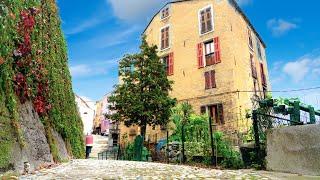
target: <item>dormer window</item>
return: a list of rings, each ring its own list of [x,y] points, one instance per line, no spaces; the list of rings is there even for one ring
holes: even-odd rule
[[[170,9],[169,6],[166,6],[163,10],[162,8],[161,15],[161,19],[165,19],[165,18],[169,17],[170,13]]]
[[[201,35],[213,31],[213,13],[212,6],[210,5],[204,8],[199,11],[199,17],[200,29],[200,33]]]

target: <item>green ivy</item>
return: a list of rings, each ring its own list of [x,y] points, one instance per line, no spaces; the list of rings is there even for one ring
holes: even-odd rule
[[[14,78],[17,72],[15,65],[16,61],[13,54],[17,47],[17,43],[23,39],[17,30],[21,19],[20,14],[24,9],[35,8],[40,11],[35,17],[35,26],[30,36],[32,46],[31,55],[32,61],[39,61],[44,65],[41,74],[46,74],[45,79],[49,83],[48,92],[45,97],[52,108],[40,118],[45,127],[50,148],[55,160],[59,161],[56,142],[52,140],[49,129],[55,129],[64,139],[67,145],[70,154],[77,158],[82,158],[84,155],[84,145],[82,132],[83,126],[76,107],[74,95],[71,84],[71,78],[68,66],[67,49],[65,40],[61,28],[61,24],[55,0],[30,0],[26,1],[14,0],[5,0],[0,2],[0,98],[1,102],[0,107],[0,169],[3,169],[9,166],[10,159],[9,155],[12,150],[12,145],[17,140],[23,149],[25,145],[24,137],[20,126],[18,109],[21,103],[15,93],[14,84]],[[30,88],[31,98],[35,96],[37,88],[34,75],[27,78],[28,87]],[[23,67],[26,69],[31,67]]]

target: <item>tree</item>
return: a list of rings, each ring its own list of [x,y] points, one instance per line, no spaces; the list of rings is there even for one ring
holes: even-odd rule
[[[166,125],[168,123],[170,115],[170,110],[175,104],[175,99],[169,97],[169,91],[171,90],[171,86],[173,82],[168,80],[166,73],[165,67],[161,61],[157,54],[157,47],[148,45],[144,36],[140,48],[140,53],[125,56],[119,63],[119,68],[120,84],[116,86],[114,91],[109,99],[111,104],[110,109],[115,111],[115,114],[109,116],[111,119],[124,122],[125,126],[138,125],[141,129],[141,136],[145,137],[146,130],[146,126]]]

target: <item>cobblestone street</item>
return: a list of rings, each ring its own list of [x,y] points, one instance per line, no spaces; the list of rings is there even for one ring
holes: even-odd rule
[[[224,170],[206,169],[194,167],[175,165],[171,165],[155,163],[120,161],[115,161],[107,160],[109,161],[89,160],[72,160],[72,161],[51,169],[44,169],[39,171],[32,175],[19,177],[22,179],[94,179],[251,179],[320,179],[316,177],[309,177],[290,174],[261,171],[247,170]]]

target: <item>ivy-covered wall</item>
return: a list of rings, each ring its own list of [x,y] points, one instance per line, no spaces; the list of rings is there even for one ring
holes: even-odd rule
[[[73,91],[72,90],[70,73],[68,67],[68,63],[66,43],[61,28],[61,23],[58,13],[57,5],[55,0],[1,0],[0,3],[0,143],[0,168],[7,168],[10,158],[10,154],[13,143],[18,141],[21,148],[25,148],[24,136],[20,127],[18,110],[20,105],[26,102],[32,102],[34,108],[40,117],[43,124],[46,130],[46,134],[54,160],[59,162],[56,143],[51,133],[51,128],[55,129],[64,139],[69,152],[74,158],[82,158],[84,153],[82,131],[83,127],[82,122],[78,114]]]

